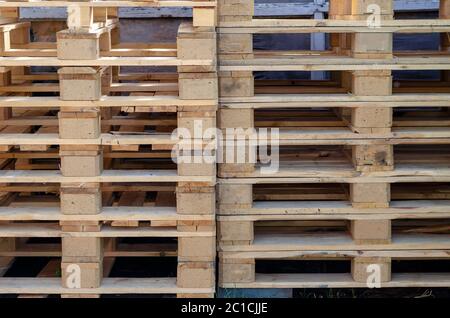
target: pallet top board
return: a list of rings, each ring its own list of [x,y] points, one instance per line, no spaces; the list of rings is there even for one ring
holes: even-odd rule
[[[426,258],[446,259],[450,257],[449,250],[433,250],[393,250],[373,251],[369,250],[327,251],[302,251],[304,250],[290,251],[258,252],[247,251],[227,252],[219,252],[219,255],[225,258],[236,259],[247,259],[252,258],[267,259],[283,257],[286,258],[316,259],[320,259],[324,260],[329,259],[349,259],[355,257],[391,257],[395,259],[402,259],[406,258],[417,259],[428,259]]]
[[[442,164],[396,164],[393,171],[357,172],[350,163],[335,165],[329,164],[307,163],[305,164],[292,164],[280,165],[279,169],[274,173],[270,173],[270,171],[263,172],[258,165],[255,172],[245,173],[239,173],[239,178],[234,178],[232,173],[221,173],[225,178],[218,179],[218,183],[227,184],[266,184],[295,183],[394,183],[417,182],[450,182],[450,165]],[[0,178],[0,182],[9,182],[4,181]]]
[[[332,127],[329,130],[322,127],[312,128],[310,129],[298,129],[280,130],[276,144],[281,146],[296,145],[354,145],[377,144],[390,144],[394,145],[407,144],[450,144],[450,128],[444,127],[412,128],[407,128],[401,127],[392,129],[392,133],[378,134],[368,134],[354,133],[350,129],[342,128],[341,129]],[[27,145],[77,145],[81,144],[90,145],[108,145],[112,146],[131,145],[172,145],[172,146],[185,144],[192,145],[196,144],[213,145],[210,141],[206,140],[202,141],[192,140],[188,140],[182,141],[172,137],[170,133],[164,134],[141,133],[107,134],[102,134],[100,138],[94,139],[61,139],[57,133],[26,133],[20,134],[0,132],[0,145],[14,146]],[[267,140],[268,145],[276,143],[271,139]],[[254,134],[254,138],[250,136],[249,138],[256,141],[258,134]]]
[[[116,45],[112,45],[111,49],[105,51],[101,51],[101,55],[105,57],[177,57],[177,52],[176,48],[171,48],[159,47],[156,45],[141,43],[143,44],[138,46],[139,42],[134,45],[120,44]],[[56,43],[52,42],[33,42],[31,43],[14,45],[14,48],[8,48],[2,52],[2,56],[9,57],[19,57],[23,56],[34,57],[56,57],[57,55]]]
[[[367,21],[331,20],[297,19],[254,19],[250,21],[221,22],[217,32],[224,34],[246,34],[291,33],[378,33],[382,32],[389,33],[426,33],[449,32],[450,28],[450,19],[445,19],[427,20],[423,19],[411,20],[382,20],[380,26],[375,28],[367,26]]]
[[[110,92],[146,92],[150,91],[167,92],[178,92],[179,88],[177,83],[154,83],[143,82],[139,83],[113,83],[108,86]],[[0,92],[60,92],[60,85],[57,83],[30,83],[28,84],[16,84],[10,85],[0,86]]]
[[[278,252],[282,254],[285,251],[314,251],[318,252],[353,251],[359,251],[363,250],[370,251],[381,251],[386,250],[395,251],[422,250],[448,250],[450,253],[450,234],[439,234],[393,233],[391,243],[383,244],[356,244],[349,233],[341,232],[329,233],[331,232],[311,233],[256,233],[252,245],[224,245],[219,248],[224,252],[250,252],[259,253],[252,255],[256,258],[265,258],[263,254],[270,251],[271,255]]]
[[[119,207],[103,207],[101,214],[89,215],[69,215],[61,214],[60,209],[56,207],[0,207],[0,220],[3,221],[88,221],[150,221],[165,221],[169,220],[178,221],[203,221],[214,220],[214,215],[199,215],[177,214],[175,207],[141,207],[121,206]]]
[[[107,227],[103,226],[101,230],[96,232],[72,232],[62,231],[59,224],[39,223],[13,223],[0,226],[0,236],[3,237],[84,237],[167,237],[208,237],[215,236],[214,231],[179,231],[173,227],[121,227]]]
[[[224,108],[287,108],[296,107],[294,108],[304,107],[311,108],[315,107],[319,108],[328,107],[375,107],[379,108],[388,107],[450,107],[450,94],[442,93],[425,93],[421,94],[403,93],[401,94],[395,94],[387,96],[358,96],[350,94],[261,94],[251,97],[234,97],[220,98],[221,107]],[[0,97],[0,107],[3,101]]]
[[[231,60],[221,60],[219,70],[222,71],[345,71],[368,70],[450,70],[450,56],[437,56],[433,54],[432,56],[400,57],[395,57],[391,59],[363,59],[344,56],[331,56],[326,52],[326,59],[320,52],[312,51],[307,55],[300,53],[285,51],[280,51],[276,53],[271,52],[269,58],[267,53],[261,57],[256,57],[251,59]],[[0,59],[0,65],[2,64]]]
[[[117,250],[107,251],[109,250],[104,251],[104,258],[117,257],[160,257],[162,256],[177,257],[177,245],[176,241],[171,243],[161,244],[129,244],[120,243]],[[61,243],[47,244],[31,244],[23,243],[18,245],[14,251],[3,252],[2,254],[6,257],[61,257],[62,255]]]
[[[215,66],[215,62],[212,60],[185,60],[174,57],[145,57],[104,57],[94,60],[62,60],[55,57],[0,57],[0,66],[57,66],[61,67],[66,66]]]
[[[421,219],[446,218],[450,217],[450,200],[406,200],[404,201],[390,201],[390,208],[353,208],[351,203],[347,201],[255,201],[251,208],[233,208],[233,212],[223,212],[219,210],[219,220],[232,221],[297,220],[361,220],[368,219],[372,220],[381,219]]]
[[[58,97],[35,97],[13,96],[0,97],[0,107],[34,108],[47,107],[127,107],[150,107],[161,108],[161,111],[168,112],[174,112],[178,109],[171,109],[168,107],[176,107],[180,110],[187,109],[197,109],[207,107],[214,108],[211,110],[215,110],[217,106],[217,100],[181,100],[178,96],[168,95],[146,96],[133,95],[131,96],[102,96],[99,100],[87,101],[70,101],[62,100]]]
[[[0,278],[0,293],[7,294],[165,294],[188,293],[192,294],[201,293],[214,293],[214,288],[181,288],[176,286],[176,278],[126,278],[122,277],[114,278],[104,278],[100,287],[96,288],[77,289],[63,288],[61,285],[61,278],[24,278],[20,277],[4,278]]]
[[[352,145],[375,144],[390,144],[394,145],[405,144],[450,144],[450,129],[446,127],[393,127],[391,133],[356,133],[345,127],[321,127],[319,123],[316,128],[313,126],[305,128],[288,128],[268,127],[268,134],[275,137],[266,137],[266,132],[253,132],[246,137],[247,140],[259,140],[261,144],[263,140],[268,145],[286,146],[295,145]],[[225,139],[234,140],[236,135],[231,134],[224,137]],[[0,146],[3,141],[0,133]],[[420,120],[417,125],[421,125]],[[279,132],[274,130],[279,128]],[[7,139],[3,142],[8,143]]]
[[[170,134],[148,134],[142,133],[142,135],[131,133],[127,135],[102,134],[101,138],[85,139],[61,139],[58,134],[42,134],[38,133],[34,134],[4,134],[0,133],[0,145],[78,145],[109,145],[113,146],[128,145],[175,145],[178,141],[171,138]]]
[[[0,7],[66,7],[71,6],[94,7],[166,7],[208,7],[212,8],[216,7],[216,1],[196,1],[184,0],[180,1],[172,0],[157,0],[143,1],[121,0],[105,1],[101,0],[91,1],[62,1],[54,0],[56,1],[36,0],[29,0],[25,1],[0,1]]]
[[[32,171],[22,170],[4,170],[0,172],[0,182],[13,183],[70,183],[75,182],[80,183],[85,182],[89,183],[106,182],[184,182],[215,183],[215,176],[179,176],[176,170],[107,170],[103,171],[102,175],[94,177],[68,177],[62,176],[61,172],[57,170],[36,170]]]
[[[329,274],[315,273],[313,274],[256,274],[256,278],[255,282],[230,283],[222,283],[220,287],[227,288],[317,288],[367,288],[367,282],[355,282],[350,273]],[[450,275],[442,273],[413,273],[409,274],[397,273],[392,273],[392,281],[380,283],[382,288],[417,287],[428,287],[432,288],[445,287],[450,287]]]

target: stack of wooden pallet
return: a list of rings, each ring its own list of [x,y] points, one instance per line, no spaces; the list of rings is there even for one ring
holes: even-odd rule
[[[448,183],[450,179],[449,151],[450,61],[448,36],[450,29],[450,0],[441,0],[440,19],[394,19],[393,0],[330,0],[330,12],[327,20],[295,19],[254,19],[254,1],[238,0],[219,0],[218,6],[219,106],[218,127],[223,128],[279,128],[279,139],[270,139],[266,142],[279,147],[279,169],[269,174],[264,172],[265,157],[261,155],[256,162],[225,162],[219,166],[218,197],[219,287],[231,288],[416,287],[450,287],[450,270],[434,273],[398,265],[408,263],[446,262],[450,254]],[[328,33],[328,51],[258,51],[253,49],[253,36],[314,33]],[[438,51],[393,52],[393,36],[399,33],[442,33],[442,42]],[[328,72],[329,80],[255,80],[255,72]],[[393,71],[424,71],[440,77],[430,81],[409,81],[400,78],[393,83]],[[318,274],[305,266],[307,260],[323,264]],[[344,261],[344,268],[324,270],[331,261]],[[267,264],[266,260],[278,261],[280,265],[270,270],[257,264]],[[282,261],[292,261],[298,265],[283,272]],[[232,138],[251,139],[236,130]],[[259,131],[255,135],[263,138],[266,132]],[[248,158],[252,150],[248,147]]]
[[[215,164],[194,161],[173,163],[172,150],[178,141],[170,136],[174,127],[183,128],[193,134],[194,126],[215,127],[217,102],[216,41],[215,29],[216,1],[151,1],[138,3],[131,1],[40,1],[0,2],[0,70],[1,144],[0,275],[0,294],[60,294],[65,297],[97,297],[102,294],[177,294],[181,296],[213,296],[215,287]],[[125,6],[161,7],[166,6],[189,7],[193,8],[193,22],[180,25],[174,43],[120,43],[118,8]],[[133,278],[109,277],[115,257],[136,257],[155,256],[177,256],[177,277],[162,278],[132,274]],[[30,22],[20,21],[19,8],[38,7],[67,7],[67,26],[56,34],[55,42],[30,42]],[[36,277],[20,278],[7,273],[15,257],[58,257],[44,267]],[[155,67],[163,67],[171,72],[155,72]]]
[[[217,0],[209,0],[132,2],[134,1],[0,1],[0,202],[0,294],[39,295],[58,294],[64,297],[97,297],[103,294],[176,294],[182,297],[212,297],[215,286],[215,242],[216,164],[203,157],[206,144],[209,148],[216,136],[206,129],[216,127],[217,95],[220,99],[217,123],[226,140],[219,166],[218,209],[219,283],[226,288],[407,287],[450,287],[450,271],[444,266],[440,273],[417,269],[411,264],[446,264],[450,254],[449,209],[450,155],[450,0],[440,0],[440,19],[394,19],[393,0],[331,0],[328,20],[296,19],[254,19],[254,0]],[[193,23],[181,24],[173,43],[121,43],[117,8],[126,6],[185,6],[193,8]],[[53,43],[30,41],[31,23],[20,20],[20,7],[67,7],[67,23],[57,32]],[[111,274],[117,257],[177,257],[176,277],[162,278],[132,272],[132,278]],[[327,51],[253,50],[254,34],[258,36],[327,33]],[[441,34],[440,48],[430,51],[395,51],[394,37],[418,34]],[[51,257],[34,275],[26,271],[14,276],[17,260],[23,258]],[[337,261],[346,263],[343,270],[330,267],[312,275],[309,261],[325,264]],[[325,80],[296,79],[299,72],[325,72]],[[268,259],[280,265],[275,269],[258,266]],[[404,72],[415,72],[416,80],[405,80]],[[170,135],[178,127],[184,143]],[[267,78],[291,78],[295,79],[259,80],[262,71]],[[287,270],[281,265],[284,261],[296,263]],[[220,66],[216,73],[216,55]]]

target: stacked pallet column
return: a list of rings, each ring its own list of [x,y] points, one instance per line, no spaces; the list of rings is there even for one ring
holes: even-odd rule
[[[211,153],[204,153],[204,147],[208,145],[214,145],[214,137],[210,133],[215,132],[216,122],[216,107],[196,105],[180,109],[178,113],[178,128],[183,136],[188,136],[188,143],[180,145],[180,155],[178,159],[178,175],[187,180],[196,176],[207,176],[215,179],[216,169],[215,161],[208,160],[208,156],[215,156],[215,148],[211,147]],[[181,288],[215,288],[215,236],[198,236],[192,237],[180,235],[178,242],[178,263],[177,286]],[[211,100],[212,104],[216,105],[218,88],[216,67],[214,62],[214,66],[179,66],[179,97],[183,100]],[[179,29],[177,42],[178,58],[182,60],[216,60],[216,36],[214,28],[210,26],[193,27],[192,25],[182,24]],[[215,215],[215,190],[214,183],[207,183],[186,181],[177,183],[177,213],[193,215]],[[179,232],[215,232],[215,221],[178,221],[177,227]],[[179,294],[178,297],[213,297],[214,294]]]
[[[224,136],[223,155],[219,164],[219,176],[230,174],[249,173],[254,171],[255,163],[250,161],[249,150],[246,129],[254,129],[254,110],[250,108],[221,108],[219,110],[218,125]],[[218,51],[219,61],[253,59],[253,35],[249,33],[242,33],[228,34],[218,33]],[[229,97],[242,98],[254,96],[254,77],[252,71],[219,71],[219,97]],[[221,257],[219,261],[219,284],[229,283],[250,282],[255,281],[254,260],[225,258]],[[252,186],[247,184],[220,184],[218,188],[218,207],[220,211],[252,207]],[[250,245],[253,240],[253,222],[237,221],[222,221],[218,220],[218,240],[220,245]],[[247,22],[252,20],[254,13],[254,1],[236,0],[218,0],[219,24],[223,22]],[[237,141],[242,139],[243,143]]]
[[[221,34],[218,34],[218,55],[220,60],[244,60],[253,58],[253,35],[249,33]],[[250,97],[254,96],[254,79],[252,71],[221,71],[219,74],[219,97]],[[218,125],[224,134],[225,138],[238,139],[239,137],[234,133],[235,129],[242,129],[241,132],[254,127],[254,118],[253,109],[236,108],[230,109],[220,108],[219,112]],[[251,21],[254,13],[254,1],[234,0],[218,0],[219,23],[224,22],[242,22]],[[219,164],[219,173],[227,173],[252,172],[255,166],[249,162],[249,153],[244,153],[245,158],[245,162],[238,162],[237,157],[239,152],[246,152],[246,144],[240,149],[227,149],[229,146],[226,142],[224,150],[227,154],[234,153],[233,158],[228,160],[224,157],[221,164]],[[231,147],[236,148],[233,144]]]
[[[448,0],[440,0],[440,5],[439,18],[442,19],[450,19],[450,1]],[[442,33],[441,36],[441,51],[445,52],[449,52],[450,50],[450,33]],[[450,71],[447,70],[442,72],[443,77],[442,80],[446,82],[450,82]]]
[[[348,85],[350,90],[354,96],[388,96],[392,94],[392,78],[390,70],[363,70],[343,73],[343,83]],[[392,58],[393,33],[362,33],[356,32],[346,36],[346,44],[350,43],[350,49],[349,54],[356,59],[375,59],[379,60]],[[386,144],[369,144],[352,146],[352,157],[355,168],[358,172],[369,173],[380,171],[389,171],[394,169],[393,146]],[[351,118],[350,127],[355,133],[368,135],[373,134],[381,135],[390,133],[392,125],[392,108],[380,107],[356,107],[351,110]],[[354,208],[388,208],[390,200],[390,183],[351,183],[350,188],[350,198]],[[386,244],[391,242],[391,220],[375,220],[365,219],[351,221],[350,230],[356,244]],[[380,266],[381,282],[390,281],[390,258],[372,258],[354,257],[352,261],[352,274],[355,281],[366,282],[367,278],[370,273],[366,268],[371,264]],[[372,14],[369,9],[367,1],[359,0],[351,0],[346,12],[349,16],[343,16],[348,20],[370,20]],[[378,8],[376,11],[382,13],[378,18],[382,21],[393,19],[393,1],[387,0],[374,0],[369,4]]]
[[[63,107],[59,113],[59,134],[61,139],[75,139],[80,140],[80,145],[60,145],[61,172],[64,177],[70,177],[77,181],[85,177],[97,177],[101,175],[103,168],[102,148],[92,141],[100,138],[101,126],[100,109],[92,108]],[[100,222],[61,221],[62,237],[62,286],[68,288],[100,288],[102,278],[103,256],[102,239],[98,237],[83,237],[79,234],[73,235],[65,232],[93,232],[100,231]],[[94,60],[99,58],[100,46],[100,38],[93,28],[94,11],[93,7],[71,7],[69,10],[68,29],[58,33],[57,52],[59,59]],[[102,77],[104,69],[97,67],[63,67],[58,70],[60,85],[60,99],[75,101],[98,100],[102,95]],[[97,214],[101,212],[102,204],[101,188],[99,183],[74,182],[61,184],[61,213],[73,215],[82,214]],[[80,276],[80,284],[72,286],[71,275],[78,272]],[[71,295],[65,297],[78,297],[81,295]],[[92,296],[97,295],[83,295],[83,297]]]
[[[0,86],[6,86],[11,85],[12,73],[12,68],[8,67],[0,67]],[[16,240],[15,238],[0,238],[0,252],[9,252],[15,250]],[[18,20],[18,10],[14,8],[10,9],[2,8],[0,10],[0,14],[3,19],[11,19],[12,23]],[[0,32],[0,52],[2,53],[9,47],[10,39],[10,32]],[[0,275],[3,275],[8,269],[14,258],[6,257],[0,257]],[[6,120],[10,118],[12,114],[12,109],[9,107],[5,107],[0,109],[0,120]],[[12,147],[7,146],[1,146],[0,148],[2,152],[7,151]],[[1,196],[5,195],[6,197],[9,193],[1,193]]]

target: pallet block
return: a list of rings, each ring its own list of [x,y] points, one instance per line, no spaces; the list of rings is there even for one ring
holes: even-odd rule
[[[351,226],[350,231],[353,238],[356,244],[386,244],[391,242],[391,220],[355,220],[351,222]]]
[[[58,114],[59,124],[59,134],[60,138],[65,139],[88,139],[99,138],[101,133],[100,114],[98,110],[94,109],[86,109],[82,112],[70,111],[61,110]]]
[[[253,55],[253,34],[218,34],[218,52],[221,58],[224,59],[230,58],[230,56],[245,56],[250,59]]]
[[[95,32],[75,33],[69,30],[64,30],[57,33],[57,57],[62,60],[94,60],[100,58],[100,32]]]
[[[221,243],[234,245],[235,244],[245,245],[246,244],[252,244],[254,237],[254,226],[253,222],[249,221],[218,221],[218,239]]]
[[[388,133],[391,131],[393,116],[393,112],[392,108],[355,108],[351,110],[351,124],[354,131],[358,133]]]
[[[353,279],[358,282],[369,283],[376,283],[371,280],[371,274],[374,273],[374,266],[379,269],[378,274],[379,282],[382,283],[391,281],[391,259],[389,258],[376,257],[372,258],[366,257],[356,257],[352,259],[351,267],[351,271]]]
[[[64,261],[69,263],[76,261],[86,263],[91,263],[100,262],[103,258],[103,240],[98,238],[86,237],[70,237],[62,236],[62,245],[63,255]]]
[[[356,183],[350,185],[350,199],[354,208],[388,208],[391,199],[390,190],[390,184],[382,183]]]
[[[100,188],[100,184],[96,183],[91,184],[81,183],[62,183],[60,193],[61,209],[61,213],[74,215],[77,214],[81,215],[84,214],[97,214],[101,212],[102,204],[102,196]]]
[[[178,175],[183,176],[216,176],[216,167],[215,163],[209,163],[205,161],[205,157],[201,153],[197,155],[195,153],[187,157],[185,162],[178,162],[177,167]],[[179,160],[183,158],[179,157],[176,159]]]
[[[208,130],[215,129],[216,125],[216,111],[210,111],[206,112],[177,112],[177,127],[180,129],[186,129],[186,132],[189,132],[190,138],[195,139],[206,139],[207,135],[205,134]]]
[[[102,265],[101,263],[61,263],[62,282],[62,286],[66,288],[73,288],[71,284],[75,283],[71,281],[73,273],[73,265],[77,266],[79,269],[80,277],[79,284],[79,288],[96,288],[100,287],[103,274]]]
[[[179,73],[179,95],[180,99],[187,100],[191,100],[208,99],[213,100],[217,99],[218,93],[218,83],[217,74],[214,72],[207,73]]]
[[[178,237],[178,261],[185,262],[190,262],[194,261],[199,262],[211,262],[215,260],[216,250],[216,243],[215,237]]]
[[[101,147],[94,145],[86,146],[68,146],[60,145],[61,167],[61,171],[64,176],[71,177],[81,177],[98,176],[102,173],[103,167],[103,161]]]
[[[177,214],[190,214],[209,215],[213,215],[215,212],[215,187],[187,187],[179,186],[176,190]]]
[[[105,76],[105,80],[103,80],[103,75],[108,68],[102,67],[63,67],[58,70],[60,89],[60,100],[78,100],[82,101],[87,100],[97,100],[101,98],[102,94],[102,88],[111,86],[112,76]]]
[[[215,262],[179,262],[177,268],[177,286],[181,288],[214,288],[215,284]]]
[[[245,282],[250,283],[255,281],[255,259],[237,259],[221,258],[219,264],[219,273],[218,277],[219,281],[219,284],[234,283],[241,283]]]
[[[392,95],[392,78],[391,71],[354,71],[349,74],[351,74],[352,88],[351,90],[352,94],[360,96],[387,96]]]
[[[219,72],[219,97],[249,97],[254,96],[254,80],[253,73],[245,71],[236,71],[231,72]]]
[[[353,57],[358,58],[392,58],[393,44],[393,33],[354,33],[351,38],[352,44],[351,48],[353,53]]]
[[[227,128],[233,129],[229,132],[234,132],[234,128],[235,129],[243,128],[242,129],[254,128],[255,125],[254,120],[254,113],[253,109],[224,109],[220,109],[218,115],[218,124],[220,129],[225,133]]]
[[[247,21],[251,20],[254,14],[254,1],[238,0],[217,0],[218,10],[219,22],[240,21]]]
[[[394,162],[393,145],[359,145],[353,147],[352,157],[354,166],[357,171],[390,171],[394,170]]]
[[[252,185],[246,184],[219,184],[217,187],[218,191],[218,195],[219,211],[233,211],[233,209],[242,209],[251,208],[253,204],[253,189]]]

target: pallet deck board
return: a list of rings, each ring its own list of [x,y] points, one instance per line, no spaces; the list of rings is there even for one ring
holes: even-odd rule
[[[267,176],[268,172],[265,173],[258,169],[254,172],[240,174],[240,178],[227,177],[226,173],[223,178],[218,180],[218,184],[254,184],[287,183],[324,183],[328,182],[347,183],[368,183],[405,182],[450,182],[450,165],[444,164],[397,164],[393,171],[358,172],[354,170],[353,166],[349,163],[342,163],[338,165],[312,162],[303,164],[285,164],[280,166],[279,170]]]
[[[367,283],[363,283],[355,282],[350,274],[345,273],[341,274],[324,274],[256,274],[256,282],[246,283],[229,283],[223,284],[223,288],[367,288]],[[401,273],[397,274],[393,273],[391,282],[381,283],[381,288],[421,287],[425,288],[430,287],[438,288],[439,287],[446,288],[450,286],[450,275],[438,273]]]
[[[222,97],[219,99],[222,107],[227,108],[306,108],[341,107],[347,108],[364,107],[390,107],[450,107],[450,94],[425,93],[423,94],[401,93],[403,94],[395,94],[387,96],[358,96],[350,94],[260,94],[250,97]]]
[[[172,170],[105,170],[101,176],[95,177],[67,177],[62,175],[60,171],[54,170],[40,170],[28,171],[24,170],[6,171],[0,171],[0,181],[8,183],[43,183],[80,182],[142,182],[212,182],[216,179],[212,176],[179,176],[176,171]]]
[[[213,220],[213,216],[207,215],[197,215],[193,214],[189,215],[177,214],[175,207],[136,207],[123,206],[119,207],[103,207],[101,214],[91,215],[65,215],[60,213],[60,209],[56,207],[44,207],[40,208],[32,207],[18,208],[0,207],[0,220],[5,221],[72,221],[123,221],[127,220],[146,221],[181,220],[195,220],[199,221],[206,220]]]
[[[60,67],[79,66],[215,66],[214,61],[210,60],[182,60],[175,57],[104,57],[94,60],[64,60],[53,57],[0,57],[0,66],[10,67],[17,66],[56,66]]]
[[[256,34],[260,33],[264,34],[273,33],[346,33],[377,33],[381,32],[410,33],[419,33],[448,32],[450,29],[450,19],[430,20],[419,19],[397,20],[389,20],[381,21],[381,25],[376,28],[368,27],[366,21],[352,21],[325,19],[326,20],[304,19],[253,19],[250,21],[221,22],[217,32],[224,34]]]
[[[69,232],[61,230],[59,224],[31,223],[25,223],[21,224],[17,223],[13,223],[2,226],[0,229],[0,237],[38,237],[42,238],[49,237],[83,237],[96,238],[119,237],[211,237],[215,235],[215,233],[211,231],[198,232],[192,231],[177,231],[176,229],[168,227],[145,227],[143,226],[135,228],[103,227],[99,232]]]
[[[240,60],[221,60],[219,68],[220,71],[346,71],[369,70],[450,70],[450,64],[448,56],[437,57],[433,56],[409,57],[395,57],[392,59],[371,59],[355,58],[344,56],[323,58],[320,53],[313,53],[309,56],[285,53],[281,52],[277,54],[273,54],[269,57],[264,57]]]
[[[51,107],[136,107],[143,107],[147,106],[162,107],[167,107],[171,106],[180,107],[189,107],[216,106],[217,103],[211,100],[185,100],[181,99],[177,96],[164,95],[150,96],[143,96],[102,96],[99,100],[87,101],[70,101],[62,100],[58,97],[37,97],[9,96],[4,96],[0,97],[0,107],[30,108]]]
[[[450,200],[403,200],[401,201],[391,201],[389,208],[353,208],[350,202],[346,201],[255,201],[251,208],[236,208],[233,212],[221,211],[221,215],[217,216],[219,220],[268,220],[331,219],[394,219],[399,218],[403,219],[430,218],[441,218],[450,217]]]
[[[356,251],[360,250],[369,251],[382,251],[393,250],[397,251],[420,250],[446,250],[450,253],[450,234],[393,234],[392,242],[388,244],[356,244],[348,233],[331,233],[321,232],[319,233],[275,233],[277,234],[267,233],[255,234],[255,238],[252,245],[243,245],[221,246],[220,250],[226,252],[248,251],[257,252],[263,254],[267,252],[277,252],[282,253],[285,251],[314,251],[318,252],[335,251]]]
[[[176,286],[176,278],[104,278],[101,287],[97,288],[73,289],[61,287],[60,278],[6,278],[2,277],[0,280],[0,293],[5,294],[17,294],[21,293],[34,294],[163,294],[190,293],[194,294],[199,293],[213,293],[213,288],[180,288]]]

